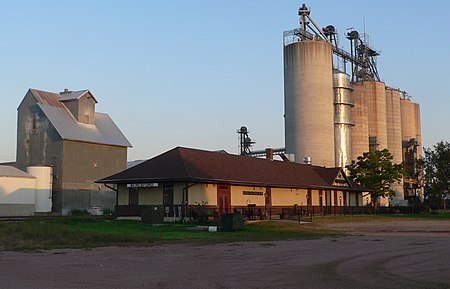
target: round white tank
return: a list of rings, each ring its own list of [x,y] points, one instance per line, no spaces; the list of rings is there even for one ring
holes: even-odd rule
[[[335,166],[334,153],[334,119],[333,96],[332,63],[332,46],[326,42],[320,41],[303,40],[289,44],[284,47],[284,75],[285,105],[285,138],[286,154],[295,154],[295,162],[301,162],[306,157],[311,157],[312,164],[331,167]]]
[[[36,176],[36,183],[35,204],[35,212],[40,213],[51,212],[52,208],[52,167],[46,166],[31,166],[27,168],[27,172],[31,175]]]

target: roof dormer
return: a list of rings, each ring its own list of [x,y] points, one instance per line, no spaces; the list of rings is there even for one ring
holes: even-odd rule
[[[60,94],[60,100],[67,108],[72,114],[75,119],[79,122],[87,124],[95,124],[95,105],[97,102],[95,98],[89,90],[73,91],[66,89],[58,94]]]

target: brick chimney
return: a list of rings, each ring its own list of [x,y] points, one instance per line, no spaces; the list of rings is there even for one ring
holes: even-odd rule
[[[266,150],[266,159],[273,160],[273,155],[274,151],[273,153],[273,148],[268,148],[264,149]]]

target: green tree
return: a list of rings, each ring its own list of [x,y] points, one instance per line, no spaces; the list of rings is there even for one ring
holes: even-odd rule
[[[352,181],[358,183],[364,187],[371,190],[370,195],[371,195],[372,205],[375,210],[379,206],[379,197],[391,197],[396,195],[391,186],[394,182],[400,182],[403,175],[403,164],[392,164],[393,157],[387,149],[379,151],[367,152],[357,158],[357,161],[353,160],[350,165],[346,166],[350,174],[349,177]]]
[[[425,203],[433,209],[439,209],[443,207],[445,200],[449,195],[450,189],[450,143],[442,141],[434,145],[433,148],[424,149],[424,155],[422,159],[418,161],[419,165],[423,170],[423,174],[422,179],[423,179]]]

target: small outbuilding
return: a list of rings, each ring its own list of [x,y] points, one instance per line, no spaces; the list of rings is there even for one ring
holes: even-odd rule
[[[36,166],[28,167],[26,172],[20,170],[14,167],[0,165],[0,217],[31,216],[37,213],[47,213],[51,212],[52,204],[52,180],[51,167],[45,166]]]
[[[218,214],[250,210],[268,213],[281,213],[284,209],[297,208],[317,214],[340,214],[346,206],[357,206],[361,205],[363,188],[350,182],[341,168],[328,168],[304,164],[234,155],[222,152],[215,152],[181,147],[177,147],[164,153],[128,169],[97,181],[107,185],[116,185],[117,198],[117,216],[141,216],[143,207],[154,206],[155,210],[163,210],[165,218],[174,219],[190,218],[196,209],[200,208],[216,212]]]

